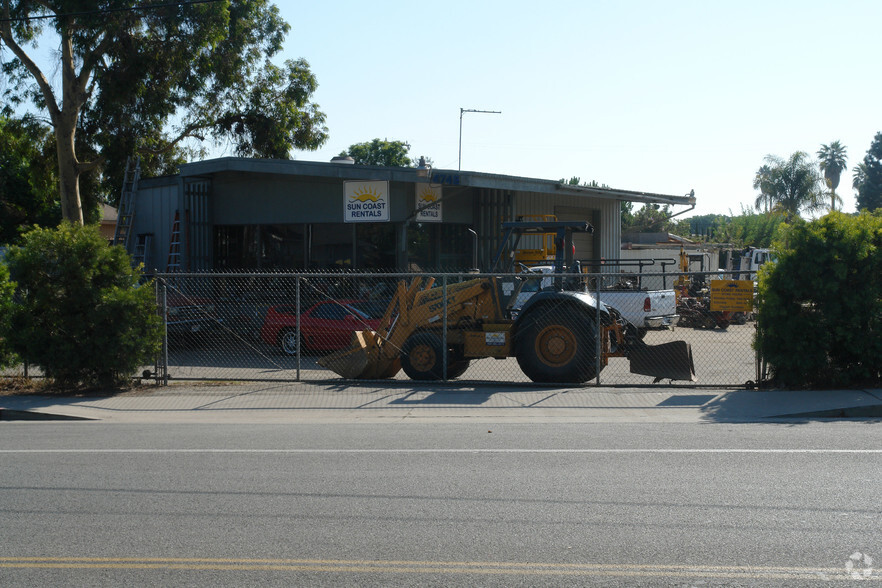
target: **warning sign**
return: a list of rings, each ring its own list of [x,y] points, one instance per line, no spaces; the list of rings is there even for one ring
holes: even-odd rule
[[[749,280],[710,280],[710,311],[715,312],[752,312],[754,303],[754,282]]]

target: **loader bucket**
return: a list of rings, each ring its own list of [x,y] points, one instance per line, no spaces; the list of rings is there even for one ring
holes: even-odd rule
[[[347,379],[382,379],[394,377],[400,369],[400,362],[397,358],[393,359],[387,359],[380,354],[379,337],[372,331],[354,331],[350,348],[320,358],[317,363]]]
[[[664,379],[677,380],[696,381],[692,352],[689,344],[684,341],[676,341],[657,345],[641,345],[631,350],[628,356],[630,363],[630,372],[656,377],[656,381]]]

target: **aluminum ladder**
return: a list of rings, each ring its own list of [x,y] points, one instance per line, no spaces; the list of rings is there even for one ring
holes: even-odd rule
[[[127,159],[121,198],[119,204],[117,222],[114,233],[113,244],[123,246],[127,252],[130,251],[130,235],[133,223],[135,210],[135,200],[140,172],[140,157]]]

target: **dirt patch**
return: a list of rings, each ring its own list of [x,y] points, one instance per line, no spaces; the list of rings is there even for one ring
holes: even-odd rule
[[[134,382],[129,386],[110,389],[101,389],[93,387],[83,387],[77,388],[61,387],[53,382],[42,379],[31,379],[20,377],[12,377],[10,378],[0,378],[0,396],[24,396],[31,395],[69,397],[78,398],[122,396],[129,395],[142,395],[149,394],[157,389],[156,385]]]

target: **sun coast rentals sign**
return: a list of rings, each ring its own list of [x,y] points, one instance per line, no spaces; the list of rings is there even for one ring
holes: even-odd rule
[[[344,222],[390,222],[389,203],[389,181],[345,181],[344,186],[345,193],[344,202]]]
[[[419,222],[442,222],[442,204],[440,201],[442,197],[442,186],[422,185],[417,184],[416,187],[416,204],[417,212],[415,220]]]
[[[728,280],[721,279],[710,281],[710,311],[715,312],[752,312],[754,304],[754,282],[749,280]]]

